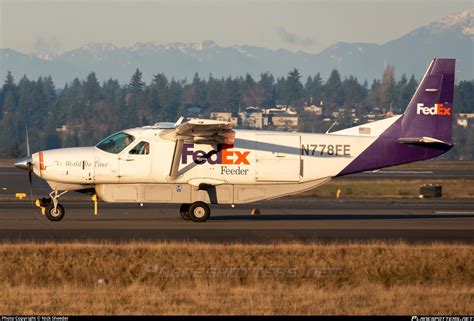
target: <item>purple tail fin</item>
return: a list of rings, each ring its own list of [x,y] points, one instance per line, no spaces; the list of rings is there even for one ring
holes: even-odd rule
[[[451,128],[452,124],[455,59],[440,59],[434,58],[428,68],[419,86],[411,100],[404,114],[381,134],[374,142],[336,176],[340,176],[427,159],[439,156],[452,148]]]
[[[429,137],[446,143],[451,144],[451,134],[453,106],[455,59],[442,59],[437,58],[433,59],[409,104],[404,114],[401,122],[402,136],[406,138],[416,138]]]

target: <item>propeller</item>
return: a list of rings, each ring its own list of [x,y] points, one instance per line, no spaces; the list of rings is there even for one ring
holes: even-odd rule
[[[30,157],[31,160],[30,165],[28,171],[29,181],[31,191],[32,189],[32,168],[33,162],[32,162],[30,146],[29,139],[28,129],[27,125],[25,125],[26,137],[26,143],[27,153],[27,157]]]
[[[31,154],[28,131],[28,128],[25,124],[26,138],[26,142],[27,156],[20,159],[15,163],[15,167],[28,171],[29,183],[30,187],[30,191],[32,191],[32,181],[33,161],[31,155]]]

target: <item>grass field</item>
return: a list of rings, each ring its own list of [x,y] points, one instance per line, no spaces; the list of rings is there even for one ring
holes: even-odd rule
[[[458,244],[441,244],[411,245],[402,243],[340,244],[284,244],[262,245],[178,243],[137,243],[123,244],[89,243],[60,244],[48,243],[44,244],[0,244],[0,251],[0,314],[243,314],[349,314],[470,315],[474,314],[474,246]]]

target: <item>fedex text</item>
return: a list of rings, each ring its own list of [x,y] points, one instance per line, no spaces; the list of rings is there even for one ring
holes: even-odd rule
[[[233,149],[233,145],[225,144],[217,144],[217,150],[212,150],[208,152],[201,150],[194,150],[194,144],[183,144],[183,147],[181,161],[182,164],[188,164],[188,158],[191,157],[193,162],[198,165],[208,163],[212,165],[218,164],[227,165],[250,165],[248,158],[250,151],[239,151]]]
[[[444,104],[435,104],[432,107],[426,106],[425,107],[423,103],[417,103],[417,114],[430,115],[432,115],[451,116],[451,107],[445,107]]]

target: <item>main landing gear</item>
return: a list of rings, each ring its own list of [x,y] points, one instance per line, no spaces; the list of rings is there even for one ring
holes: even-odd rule
[[[194,222],[205,222],[210,216],[210,210],[209,206],[205,203],[200,201],[198,201],[191,204],[182,204],[180,207],[180,211],[181,217],[185,220],[191,220]]]
[[[37,201],[37,206],[41,208],[42,210],[45,209],[43,213],[51,221],[58,221],[62,220],[65,214],[65,210],[63,206],[59,203],[58,198],[68,192],[64,191],[60,193],[56,190],[49,194],[50,198],[43,198]]]

